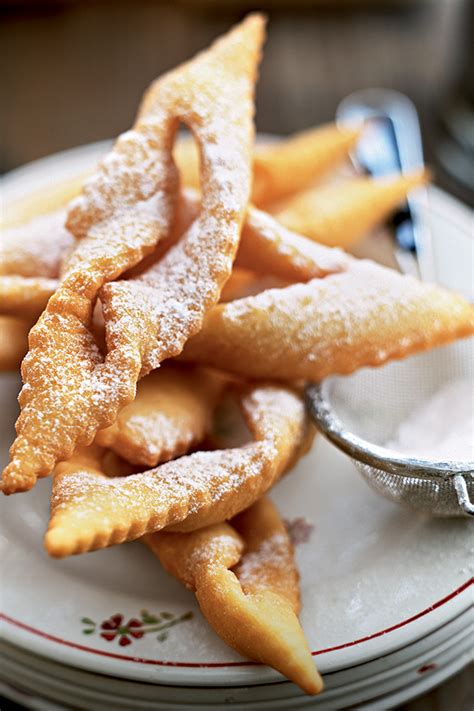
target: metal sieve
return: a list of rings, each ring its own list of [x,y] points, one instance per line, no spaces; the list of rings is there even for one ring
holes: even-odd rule
[[[323,434],[342,451],[348,455],[371,488],[383,496],[412,510],[436,516],[459,516],[474,515],[474,462],[436,461],[412,458],[385,447],[384,443],[390,441],[400,424],[421,403],[431,397],[441,386],[453,380],[468,379],[472,382],[473,370],[473,339],[463,341],[378,368],[365,368],[350,376],[337,376],[329,378],[319,384],[309,384],[306,389],[307,404],[314,420]],[[472,397],[472,393],[467,392],[465,397]]]

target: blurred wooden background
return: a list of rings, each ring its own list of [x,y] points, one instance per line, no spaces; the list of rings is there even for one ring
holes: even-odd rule
[[[439,163],[442,140],[442,117],[461,83],[472,82],[473,68],[466,80],[466,52],[472,33],[473,0],[398,0],[371,2],[360,0],[335,0],[324,2],[269,0],[263,4],[225,0],[162,2],[155,0],[62,0],[0,2],[1,18],[0,41],[3,48],[3,90],[1,135],[3,139],[2,172],[51,152],[118,134],[130,125],[142,91],[153,78],[193,54],[255,6],[262,6],[269,12],[269,32],[258,90],[257,126],[260,131],[287,133],[333,118],[337,103],[352,90],[372,86],[395,88],[411,96],[419,110],[424,132],[427,158],[436,169],[437,181],[469,202],[465,185],[455,183]],[[460,152],[460,161],[466,161],[465,153]]]
[[[269,13],[269,32],[258,90],[257,125],[259,131],[289,133],[333,118],[338,102],[352,90],[379,85],[403,91],[415,102],[421,117],[427,160],[436,168],[436,182],[473,205],[474,191],[468,187],[474,164],[469,149],[474,150],[474,125],[466,125],[472,115],[473,88],[474,4],[471,0],[329,0],[316,2],[297,0],[256,3],[222,0],[161,2],[157,0],[64,0],[48,1],[0,0],[0,38],[3,70],[1,114],[2,157],[0,167],[2,172],[50,153],[119,134],[130,126],[141,94],[151,80],[209,43],[250,9],[263,8]],[[464,671],[438,689],[403,707],[404,711],[471,711],[474,707],[472,669]],[[460,102],[468,111],[463,113],[467,145],[455,151],[446,136],[445,119]]]

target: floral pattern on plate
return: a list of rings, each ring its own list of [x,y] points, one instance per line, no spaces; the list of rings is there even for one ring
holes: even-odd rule
[[[117,642],[121,647],[130,645],[134,639],[140,639],[146,634],[158,632],[157,641],[164,642],[168,637],[170,628],[193,618],[192,610],[179,615],[168,612],[162,612],[156,615],[150,613],[146,610],[141,610],[139,618],[131,618],[126,622],[124,615],[120,613],[113,614],[99,625],[89,617],[84,617],[80,620],[83,626],[82,632],[86,635],[100,634],[103,639],[109,642]]]

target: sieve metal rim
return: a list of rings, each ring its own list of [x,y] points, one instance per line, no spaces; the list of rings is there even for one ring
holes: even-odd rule
[[[404,477],[425,479],[430,478],[440,478],[446,481],[452,479],[459,505],[463,512],[474,517],[474,504],[470,499],[465,477],[474,478],[474,462],[434,461],[415,458],[398,456],[389,449],[372,443],[347,430],[340,419],[334,411],[326,395],[332,379],[328,379],[320,383],[308,383],[305,389],[305,401],[311,416],[320,431],[339,449],[354,459],[360,462],[392,474]]]

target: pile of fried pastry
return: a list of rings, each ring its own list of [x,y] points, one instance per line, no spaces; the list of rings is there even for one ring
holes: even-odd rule
[[[3,371],[21,366],[23,382],[16,436],[1,483],[4,494],[29,491],[40,477],[54,476],[50,521],[44,544],[49,554],[59,558],[141,538],[169,572],[194,592],[203,614],[220,637],[241,654],[275,668],[310,694],[318,693],[323,687],[298,619],[300,604],[299,578],[287,530],[266,492],[308,451],[314,434],[302,399],[304,382],[377,365],[474,333],[473,308],[459,296],[366,260],[358,260],[347,251],[394,210],[410,190],[426,181],[423,173],[377,181],[361,175],[331,181],[357,142],[360,131],[328,124],[275,143],[254,145],[254,90],[264,33],[263,17],[253,14],[208,49],[155,81],[145,94],[132,129],[122,135],[90,176],[64,184],[14,207],[0,244],[0,364]],[[219,412],[238,407],[247,429],[237,442],[222,424]],[[178,130],[184,124],[193,138],[182,138]]]

